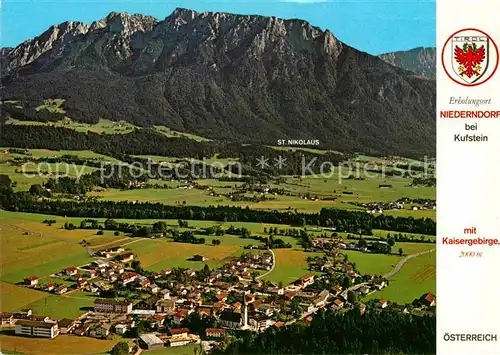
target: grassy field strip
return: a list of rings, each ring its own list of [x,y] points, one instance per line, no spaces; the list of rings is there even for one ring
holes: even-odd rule
[[[83,239],[93,242],[92,248],[104,248],[113,245],[125,247],[135,253],[144,268],[155,271],[173,267],[200,269],[206,264],[211,268],[218,267],[244,252],[243,246],[250,244],[260,244],[254,239],[243,239],[236,235],[213,236],[203,236],[206,241],[204,245],[177,243],[170,239],[129,238],[124,236],[114,236],[112,231],[104,231],[104,235],[96,235],[97,230],[66,230],[62,227],[65,222],[78,224],[85,218],[73,218],[2,211],[0,215],[0,227],[8,232],[1,235],[2,257],[1,264],[3,273],[0,279],[8,285],[9,297],[15,299],[6,311],[28,307],[41,314],[49,314],[61,317],[76,317],[93,303],[93,297],[80,292],[72,293],[64,297],[42,293],[13,285],[24,278],[33,274],[43,279],[66,267],[83,265],[92,260],[79,243]],[[343,251],[362,274],[385,275],[402,263],[406,255],[426,253],[417,258],[409,258],[395,275],[391,275],[391,286],[381,291],[390,293],[400,285],[405,288],[403,300],[419,296],[415,290],[431,291],[436,288],[432,284],[435,279],[433,262],[428,260],[422,265],[427,255],[432,255],[436,244],[424,243],[398,242],[393,246],[393,253],[403,248],[404,256],[364,253],[347,250]],[[264,280],[289,284],[308,272],[307,256],[322,256],[322,253],[306,253],[299,247],[297,238],[281,235],[277,237],[293,244],[291,249],[273,249],[275,263],[273,269],[260,277]],[[224,223],[209,221],[189,221],[190,228],[183,228],[179,230],[199,229],[219,225],[227,228],[231,225],[248,228],[254,235],[266,235],[263,230],[275,227],[286,230],[289,226],[260,223],[232,222]],[[141,225],[150,224],[158,220],[116,220]],[[195,262],[188,260],[195,254],[202,254],[209,259],[203,262]],[[41,222],[45,219],[56,219],[51,227]],[[178,226],[177,220],[165,220],[170,227]],[[317,229],[307,226],[313,234],[323,232],[321,228]],[[216,247],[212,245],[212,239],[219,239],[222,244]],[[375,231],[381,237],[385,237],[388,231]],[[388,299],[399,297],[397,293],[388,295]],[[377,296],[385,294],[377,292]]]
[[[389,278],[389,286],[378,292],[368,295],[364,300],[375,299],[385,299],[402,304],[410,303],[415,299],[428,292],[436,293],[436,252],[433,250],[410,259],[406,261],[404,265],[398,271]]]
[[[425,254],[430,253],[435,251],[435,249],[430,249],[432,250],[425,251],[420,253],[407,256],[396,265],[393,270],[383,276],[383,277],[388,279],[390,278],[400,271],[403,266],[410,260],[416,257],[418,257]]]
[[[50,235],[45,235],[41,233],[36,231],[33,231],[14,225],[11,224],[6,226],[26,234],[33,235],[42,238],[46,238],[55,239],[69,243],[75,244],[79,244],[79,242],[73,239]],[[47,244],[43,244],[41,245],[45,245]]]
[[[121,242],[130,240],[132,238],[126,237],[121,239],[108,242],[102,244],[94,245],[91,246],[91,249],[101,249],[109,245],[113,245],[121,243]]]
[[[0,279],[5,282],[16,283],[21,281],[26,277],[33,275],[43,278],[48,276],[67,267],[89,262],[91,258],[84,248],[76,242],[83,236],[78,236],[72,231],[67,231],[59,229],[55,230],[50,236],[45,233],[49,227],[45,226],[39,222],[34,224],[35,228],[31,228],[31,222],[20,221],[17,225],[12,224],[13,220],[8,221],[2,220],[0,226],[2,230],[0,240],[0,244],[2,251],[2,257],[0,261],[1,271]],[[41,241],[47,241],[41,245]]]
[[[45,292],[34,290],[28,288],[17,286],[13,284],[6,282],[0,281],[0,287],[1,311],[11,311],[19,309],[30,303],[46,298],[49,294]]]
[[[261,278],[266,281],[281,282],[285,285],[289,284],[305,274],[311,273],[308,268],[307,257],[310,256],[322,256],[324,253],[308,253],[295,249],[274,249],[275,267],[272,272]]]
[[[7,335],[0,335],[0,342],[2,351],[5,350],[10,351],[15,354],[45,355],[52,354],[77,355],[92,355],[105,353],[112,349],[118,340],[105,340],[69,335],[60,336],[53,339],[31,338],[24,338],[21,343],[18,337]]]

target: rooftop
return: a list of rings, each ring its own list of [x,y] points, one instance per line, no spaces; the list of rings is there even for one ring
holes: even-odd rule
[[[140,339],[149,346],[159,344],[164,344],[164,342],[157,336],[154,334],[150,333],[148,334],[144,334],[140,336]]]
[[[171,329],[170,332],[171,335],[176,335],[185,333],[189,333],[189,329],[187,328],[174,328],[176,329]]]
[[[58,325],[61,327],[66,327],[71,326],[74,322],[74,320],[66,318],[61,319],[58,323]]]
[[[109,304],[127,306],[132,304],[132,303],[128,301],[122,300],[124,301],[114,300],[102,299],[98,299],[94,301],[94,304]]]
[[[49,329],[58,325],[55,323],[45,322],[41,321],[37,321],[27,320],[21,319],[16,322],[16,326],[17,325],[32,327],[45,328]]]
[[[431,293],[428,293],[425,297],[424,299],[430,303],[431,303],[435,300],[435,296]]]
[[[300,279],[300,280],[304,281],[308,280],[314,276],[313,274],[305,274],[307,275],[303,275]]]
[[[221,334],[225,333],[225,330],[224,329],[214,328],[207,328],[206,331],[207,334]]]

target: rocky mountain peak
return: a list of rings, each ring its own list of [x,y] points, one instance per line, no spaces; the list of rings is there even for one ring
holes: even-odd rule
[[[193,10],[185,8],[177,7],[172,13],[169,17],[176,18],[181,18],[187,21],[192,20],[199,15],[199,13]]]
[[[74,121],[93,122],[101,116],[115,121],[128,120],[139,126],[156,124],[213,138],[271,143],[284,137],[290,138],[306,136],[318,138],[336,150],[371,151],[410,154],[432,151],[435,122],[435,82],[390,65],[379,58],[359,51],[339,41],[330,31],[320,29],[303,20],[249,15],[209,12],[200,13],[180,7],[162,21],[149,16],[114,12],[89,26],[78,22],[67,22],[51,27],[44,33],[8,52],[9,69],[14,75],[5,75],[5,97],[11,99],[65,98],[65,111]],[[427,53],[415,52],[408,57],[408,62],[427,63]],[[387,56],[394,65],[397,56]]]
[[[381,59],[394,66],[409,70],[417,74],[433,78],[435,77],[436,59],[436,48],[432,47],[420,47],[405,51],[390,52],[379,55]]]
[[[144,32],[148,32],[152,30],[153,26],[157,23],[157,19],[151,16],[147,16],[140,14],[129,14],[125,12],[112,12],[104,18],[98,21],[93,22],[89,30],[93,31],[105,28],[110,33],[122,34],[126,36],[129,36],[134,33],[139,31]]]
[[[2,47],[4,48],[0,48],[0,56],[4,56],[8,55],[9,52],[13,50],[13,48],[9,47]]]
[[[45,53],[53,49],[59,48],[65,44],[70,42],[76,38],[88,32],[89,26],[81,22],[71,21],[67,21],[58,25],[54,25],[50,27],[38,37],[24,42],[8,53],[10,67],[21,67],[31,63],[36,60]]]
[[[338,57],[338,56],[342,50],[342,43],[335,37],[333,35],[329,30],[325,30],[324,37],[323,48],[325,52],[325,53],[335,56],[333,57]]]
[[[196,12],[192,10],[183,8],[176,8],[164,21],[174,26],[174,28],[179,28],[194,20],[199,14]]]

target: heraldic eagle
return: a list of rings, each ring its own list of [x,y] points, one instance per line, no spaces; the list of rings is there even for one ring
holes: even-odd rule
[[[480,76],[481,67],[480,64],[484,61],[486,54],[484,44],[479,48],[476,47],[475,43],[471,44],[466,43],[462,48],[456,45],[454,53],[456,62],[460,64],[459,69],[461,76],[466,75],[469,79],[474,75]]]

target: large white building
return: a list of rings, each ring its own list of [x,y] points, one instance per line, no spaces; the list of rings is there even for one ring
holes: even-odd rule
[[[128,314],[132,312],[132,303],[127,301],[121,301],[111,300],[99,299],[94,302],[94,311],[104,313],[117,313]]]
[[[31,337],[54,338],[59,335],[58,323],[54,322],[46,322],[26,320],[20,319],[15,324],[15,335],[22,335]]]
[[[140,336],[140,342],[149,350],[153,350],[161,348],[163,348],[165,345],[164,341],[154,334],[152,333],[148,333],[150,334],[144,334]]]

